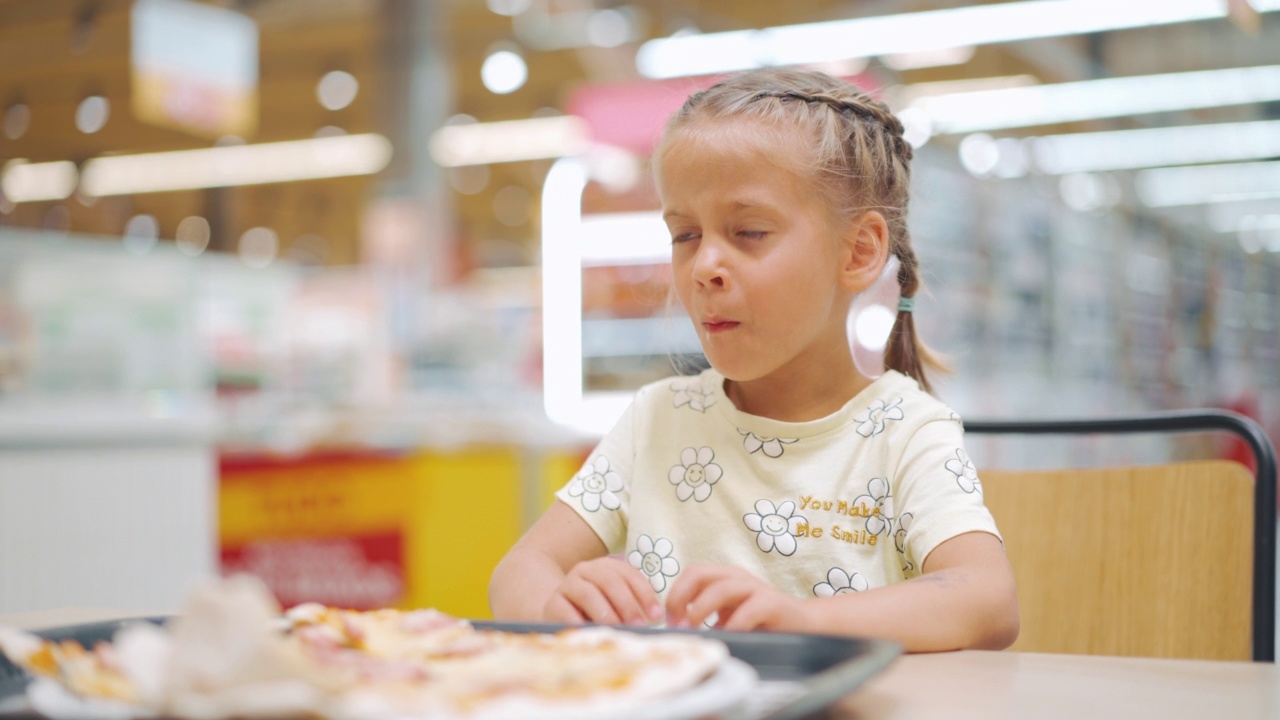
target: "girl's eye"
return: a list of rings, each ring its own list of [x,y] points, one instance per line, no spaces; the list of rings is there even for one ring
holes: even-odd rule
[[[743,230],[738,233],[741,237],[749,239],[763,239],[768,234],[766,231],[754,230]]]
[[[672,239],[672,243],[675,244],[698,238],[699,234],[696,232],[686,232],[684,233],[679,233],[674,235]]]

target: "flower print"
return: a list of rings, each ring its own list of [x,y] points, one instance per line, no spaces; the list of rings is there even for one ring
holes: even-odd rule
[[[624,484],[620,475],[611,469],[608,459],[602,455],[597,455],[583,467],[568,486],[568,494],[572,497],[579,497],[584,509],[593,513],[603,507],[609,510],[617,510],[621,503],[616,493],[622,489]]]
[[[761,437],[749,431],[739,428],[738,432],[744,436],[743,444],[748,453],[754,453],[761,450],[769,458],[776,458],[781,456],[784,450],[783,445],[797,442],[796,439],[775,438]]]
[[[714,452],[710,447],[705,446],[698,449],[687,447],[682,451],[680,465],[673,466],[669,472],[668,479],[676,488],[677,497],[682,501],[686,501],[691,496],[699,502],[705,501],[711,494],[713,485],[722,477],[723,471],[719,465],[712,463]]]
[[[898,525],[897,529],[894,533],[894,538],[895,546],[904,563],[903,568],[904,573],[908,572],[914,569],[914,563],[906,557],[906,540],[913,518],[913,513],[904,513],[898,519]]]
[[[815,596],[824,597],[847,594],[851,592],[861,592],[867,590],[869,586],[868,582],[864,576],[857,572],[847,573],[840,568],[835,567],[830,569],[827,575],[827,581],[814,585],[813,590]]]
[[[669,386],[673,393],[673,407],[678,408],[685,406],[702,413],[715,403],[715,394],[703,386],[698,378],[691,380],[674,382]]]
[[[646,575],[655,592],[662,592],[666,589],[669,578],[674,578],[681,568],[678,561],[672,557],[673,545],[667,538],[660,538],[655,542],[650,536],[643,534],[638,537],[636,549],[627,555],[628,563]]]
[[[881,400],[877,400],[869,406],[865,413],[854,417],[854,421],[859,423],[856,430],[859,434],[865,437],[871,437],[884,431],[886,420],[901,420],[905,418],[901,406],[903,399],[899,398],[888,404]]]
[[[796,538],[800,524],[807,523],[807,518],[795,514],[795,503],[787,500],[777,507],[770,501],[762,498],[755,503],[755,512],[744,515],[744,523],[749,529],[757,533],[757,544],[760,550],[767,553],[775,549],[781,554],[787,556],[793,555],[797,548]]]
[[[871,510],[871,514],[866,518],[866,529],[869,534],[878,535],[889,530],[892,523],[892,516],[885,502],[891,498],[887,480],[883,478],[874,478],[869,481],[867,494],[854,498],[853,505],[859,507],[865,507]]]
[[[956,476],[957,483],[964,492],[982,494],[981,483],[974,465],[963,449],[956,449],[956,457],[948,460],[945,464],[945,468]]]

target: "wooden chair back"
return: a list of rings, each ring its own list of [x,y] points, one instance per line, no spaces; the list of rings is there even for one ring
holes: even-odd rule
[[[1254,524],[1254,476],[1237,462],[1207,460],[1151,466],[1030,471],[980,471],[985,500],[1001,531],[1018,584],[1022,629],[1014,651],[1235,660],[1250,660]]]

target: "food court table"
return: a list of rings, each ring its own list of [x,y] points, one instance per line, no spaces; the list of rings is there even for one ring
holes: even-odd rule
[[[1102,720],[1146,718],[1165,720],[1243,720],[1280,718],[1280,669],[1274,664],[1129,658],[1008,652],[966,651],[960,652],[901,656],[885,671],[837,703],[825,717],[843,720],[966,720],[1039,719]],[[0,623],[32,629],[140,615],[90,609],[64,609],[0,616]]]
[[[994,720],[1020,718],[1087,720],[1107,720],[1123,718],[1155,718],[1173,720],[1280,718],[1280,671],[1275,664],[1109,657],[1008,652],[967,651],[901,657],[887,670],[838,703],[830,717],[863,720],[911,720],[933,718]]]

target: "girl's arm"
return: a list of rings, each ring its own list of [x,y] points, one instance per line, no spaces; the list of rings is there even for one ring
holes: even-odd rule
[[[503,558],[492,574],[489,590],[490,605],[496,619],[510,621],[574,623],[588,621],[609,624],[645,624],[662,616],[662,609],[653,590],[642,573],[619,559],[607,557],[607,548],[594,531],[574,510],[557,500]]]
[[[922,576],[881,588],[826,598],[796,599],[739,569],[709,566],[690,568],[677,582],[668,600],[668,622],[695,627],[714,611],[720,614],[720,626],[728,630],[752,630],[756,629],[883,638],[900,642],[908,652],[1007,648],[1017,637],[1020,623],[1013,574],[1002,545],[995,536],[982,532],[968,532],[943,542],[925,558]]]

